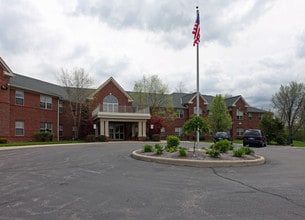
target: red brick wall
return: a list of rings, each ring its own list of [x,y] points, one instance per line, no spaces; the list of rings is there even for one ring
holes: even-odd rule
[[[119,106],[130,106],[133,104],[129,102],[128,103],[128,99],[122,91],[111,81],[109,83],[104,86],[101,90],[96,93],[94,99],[93,99],[91,104],[92,108],[93,111],[98,105],[103,103],[103,99],[107,96],[111,94],[117,98],[119,103]]]
[[[4,90],[0,89],[0,138],[8,138],[9,136],[9,132],[10,126],[9,128],[10,122],[9,124],[10,118],[10,114],[9,110],[10,102],[10,89]],[[0,87],[9,83],[9,77],[4,75],[2,67],[0,65]]]
[[[57,140],[57,119],[58,99],[53,97],[52,100],[52,110],[44,109],[40,109],[40,94],[36,93],[33,93],[29,91],[24,91],[24,105],[22,106],[15,104],[15,93],[16,89],[12,88],[10,98],[10,117],[11,115],[10,122],[10,141],[34,141],[34,134],[40,130],[40,122],[52,123],[52,132],[54,136],[54,140]],[[24,136],[15,136],[15,121],[24,121]]]

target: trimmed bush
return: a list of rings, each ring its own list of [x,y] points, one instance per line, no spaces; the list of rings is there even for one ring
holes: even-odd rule
[[[218,150],[221,153],[225,153],[229,151],[230,150],[232,150],[232,146],[230,141],[226,140],[223,140],[219,141],[215,143],[212,145],[212,149]]]
[[[160,141],[160,139],[161,139],[159,134],[153,134],[151,137],[152,142],[153,141],[157,141],[155,142]]]
[[[216,158],[220,157],[220,152],[218,150],[214,149],[207,149],[206,153],[211,157]]]
[[[182,157],[186,157],[187,153],[186,149],[187,150],[185,147],[180,147],[179,150],[179,156]]]
[[[8,140],[5,138],[0,138],[0,144],[4,144],[8,143]]]
[[[144,145],[144,152],[153,152],[153,146],[148,144],[146,145]]]
[[[155,146],[155,151],[157,155],[159,155],[163,154],[163,150],[164,150],[162,146],[159,144],[155,144],[154,148]]]
[[[50,132],[36,132],[34,135],[35,140],[40,142],[44,142],[53,141],[53,134]]]
[[[107,141],[107,137],[104,135],[100,135],[98,138],[98,140],[102,142],[106,142]]]
[[[85,139],[86,142],[95,142],[95,135],[87,135]]]
[[[246,155],[254,154],[254,152],[251,148],[247,147],[242,147],[242,148],[244,151]]]
[[[236,157],[242,157],[245,153],[245,152],[244,148],[241,148],[233,150],[233,156]]]
[[[178,137],[171,135],[169,137],[168,135],[166,139],[167,141],[167,147],[173,147],[177,148],[178,147],[180,143],[180,139]]]

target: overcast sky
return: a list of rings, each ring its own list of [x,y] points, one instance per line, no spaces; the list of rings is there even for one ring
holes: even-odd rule
[[[299,0],[179,0],[71,0],[67,1],[57,0],[0,0],[0,55],[14,72],[53,83],[58,83],[57,79],[62,69],[71,70],[76,67],[84,68],[94,80],[94,87],[97,87],[111,76],[126,90],[133,90],[134,83],[144,76],[157,74],[173,93],[181,88],[186,92],[196,92],[196,47],[193,47],[193,38],[192,31],[196,15],[195,8],[197,4],[200,10],[201,24],[200,61],[200,92],[209,95],[223,94],[242,95],[250,105],[268,110],[271,105],[271,98],[279,89],[280,85],[285,85],[292,81],[305,82],[305,0]]]

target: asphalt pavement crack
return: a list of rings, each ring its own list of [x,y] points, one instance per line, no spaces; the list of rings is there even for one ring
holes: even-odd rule
[[[263,190],[253,186],[247,184],[241,181],[224,176],[216,172],[215,168],[210,168],[216,176],[217,176],[223,179],[229,180],[229,181],[237,183],[241,185],[249,188],[258,192],[266,194],[277,197],[281,199],[285,200],[290,203],[301,208],[305,209],[305,206],[303,205],[301,205],[290,199],[289,198],[282,195],[266,191]]]

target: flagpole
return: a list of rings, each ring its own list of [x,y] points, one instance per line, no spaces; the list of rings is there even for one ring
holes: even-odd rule
[[[197,79],[196,88],[197,86],[196,90],[197,92],[196,103],[196,115],[199,116],[199,43],[197,43],[197,49],[196,47],[197,55],[197,60],[196,58],[197,66],[196,64],[197,68],[196,67],[197,71],[196,77]],[[198,149],[199,146],[199,129],[197,126],[196,137],[196,143]],[[200,7],[196,6],[196,16],[198,16],[199,12],[199,8]]]

